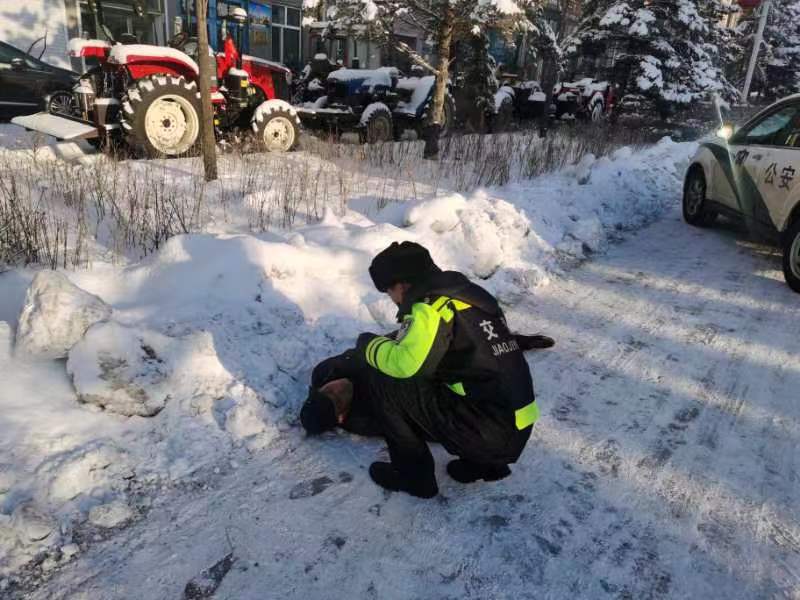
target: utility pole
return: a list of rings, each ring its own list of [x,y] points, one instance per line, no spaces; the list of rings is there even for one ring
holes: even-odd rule
[[[216,156],[216,143],[214,134],[213,111],[210,94],[210,83],[212,68],[209,52],[207,18],[208,0],[196,0],[196,9],[199,63],[199,84],[201,99],[200,115],[201,123],[201,144],[206,182],[218,179]]]
[[[764,0],[761,5],[760,10],[760,17],[748,68],[744,85],[742,92],[743,102],[747,106],[749,99],[749,94],[751,85],[761,46],[763,42],[763,34],[766,26],[771,0]]]

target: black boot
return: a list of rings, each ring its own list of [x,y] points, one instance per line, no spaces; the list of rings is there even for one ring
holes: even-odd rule
[[[403,476],[391,463],[383,462],[375,462],[370,465],[369,471],[370,477],[375,483],[384,488],[391,491],[402,491],[417,497],[424,498],[432,498],[438,494],[438,488],[435,478],[432,474],[428,477],[413,480]]]
[[[448,463],[447,468],[448,474],[455,480],[461,483],[471,483],[481,479],[487,482],[503,479],[511,474],[510,468],[506,464],[494,465],[483,465],[471,462],[464,459],[457,459]]]

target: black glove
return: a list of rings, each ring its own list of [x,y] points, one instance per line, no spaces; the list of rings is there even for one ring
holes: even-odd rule
[[[552,347],[556,344],[553,338],[540,334],[529,335],[513,334],[520,347],[524,351],[536,349],[544,349]]]

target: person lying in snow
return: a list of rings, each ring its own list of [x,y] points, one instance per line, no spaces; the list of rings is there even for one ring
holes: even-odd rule
[[[398,306],[399,330],[384,337],[370,333],[360,334],[355,348],[322,362],[313,370],[310,394],[301,411],[301,423],[311,435],[339,426],[356,434],[382,436],[387,440],[391,462],[374,462],[369,469],[370,476],[379,486],[425,498],[434,497],[438,492],[433,459],[426,442],[440,442],[448,452],[458,457],[447,465],[448,474],[461,483],[498,480],[510,475],[509,464],[517,461],[539,416],[530,372],[522,351],[553,346],[553,340],[544,336],[524,336],[511,334],[496,299],[459,272],[440,271],[425,248],[412,242],[395,243],[376,256],[368,270],[377,289],[388,294]]]

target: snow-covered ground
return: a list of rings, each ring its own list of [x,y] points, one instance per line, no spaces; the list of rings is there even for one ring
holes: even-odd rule
[[[178,598],[188,581],[232,551],[235,561],[215,598],[355,597],[763,597],[800,595],[796,408],[791,401],[800,379],[796,364],[799,304],[777,277],[775,258],[741,246],[729,232],[697,232],[678,223],[674,210],[685,164],[695,145],[664,142],[644,150],[621,149],[599,160],[589,156],[561,172],[461,195],[418,181],[420,195],[379,208],[382,190],[373,190],[292,230],[247,233],[238,219],[210,220],[209,233],[175,236],[145,260],[113,265],[95,256],[90,269],[67,271],[55,279],[22,269],[0,274],[0,398],[0,593],[37,598]],[[555,334],[557,349],[530,357],[544,416],[512,478],[496,484],[461,487],[441,473],[442,496],[428,503],[382,492],[368,481],[365,468],[381,451],[381,443],[338,434],[306,441],[295,423],[314,362],[351,345],[359,332],[390,329],[395,309],[370,286],[366,268],[373,253],[404,238],[425,243],[441,266],[465,271],[499,296],[515,330]],[[669,217],[580,268],[578,263],[665,214]],[[178,178],[186,161],[169,161]]]

